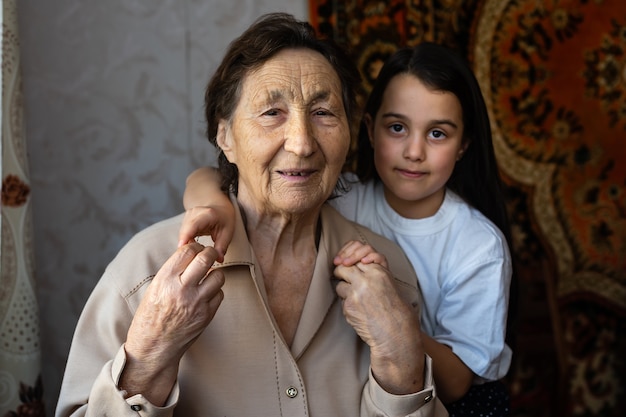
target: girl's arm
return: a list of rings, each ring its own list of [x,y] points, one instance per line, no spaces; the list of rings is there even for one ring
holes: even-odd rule
[[[220,188],[220,174],[216,169],[209,167],[203,167],[194,171],[187,177],[186,186],[183,197],[183,202],[186,212],[179,233],[179,247],[198,236],[205,235],[210,235],[219,254],[218,261],[221,262],[234,233],[235,217],[234,207],[229,198]]]
[[[433,359],[433,372],[438,395],[443,403],[450,403],[460,399],[467,393],[472,384],[474,374],[456,354],[454,354],[451,348],[438,342],[423,332],[422,333],[422,339],[426,353]]]

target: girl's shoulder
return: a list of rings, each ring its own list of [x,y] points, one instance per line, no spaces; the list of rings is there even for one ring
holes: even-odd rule
[[[355,221],[360,223],[364,217],[368,217],[371,213],[368,213],[367,207],[373,208],[377,197],[377,193],[374,182],[370,181],[365,183],[361,182],[355,174],[348,172],[342,174],[339,180],[340,184],[345,191],[340,195],[328,201],[331,205],[344,216],[350,220]]]
[[[448,190],[446,194],[446,199],[445,203],[449,208],[455,212],[450,225],[451,232],[456,235],[459,241],[467,241],[480,242],[483,246],[490,242],[498,247],[502,247],[506,246],[506,240],[501,230],[490,220],[478,210],[472,206],[452,191]]]

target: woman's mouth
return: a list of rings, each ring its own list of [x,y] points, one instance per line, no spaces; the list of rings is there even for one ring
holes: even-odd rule
[[[307,178],[311,176],[315,171],[313,170],[279,170],[278,173],[279,174],[284,177],[292,178],[296,179],[301,178]]]

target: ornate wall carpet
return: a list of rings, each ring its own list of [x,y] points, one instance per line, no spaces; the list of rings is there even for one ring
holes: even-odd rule
[[[367,94],[384,60],[400,46],[411,46],[425,40],[446,44],[460,50],[472,64],[489,108],[498,161],[507,186],[509,210],[513,224],[514,256],[518,269],[514,362],[508,379],[515,416],[619,416],[625,408],[626,296],[626,3],[622,0],[506,0],[356,1],[309,0],[311,21],[320,33],[331,36],[351,49],[364,78],[363,94]]]

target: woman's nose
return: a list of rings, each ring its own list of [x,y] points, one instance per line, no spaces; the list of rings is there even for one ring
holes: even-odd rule
[[[297,155],[305,157],[310,155],[316,150],[316,142],[311,128],[306,117],[293,115],[286,124],[285,134],[284,149]]]

